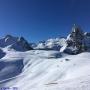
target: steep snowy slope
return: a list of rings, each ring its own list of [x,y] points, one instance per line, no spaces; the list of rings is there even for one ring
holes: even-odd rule
[[[2,78],[0,82],[0,87],[11,87],[9,88],[17,87],[18,89],[19,90],[90,90],[90,58],[89,60],[90,53],[88,52],[83,53],[76,55],[69,55],[62,53],[61,53],[57,51],[51,51],[37,50],[33,50],[25,52],[7,51],[6,47],[5,49],[2,50],[7,54],[2,58],[0,60],[0,78]],[[2,61],[4,66],[3,68],[2,66]],[[9,76],[10,75],[8,78],[7,74],[7,72]],[[18,62],[18,66],[17,68],[17,64]],[[13,73],[15,74],[12,74]]]

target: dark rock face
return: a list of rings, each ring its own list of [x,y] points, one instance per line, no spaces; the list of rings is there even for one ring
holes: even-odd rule
[[[69,36],[67,38],[67,43],[68,45],[66,50],[64,51],[67,53],[73,54],[77,54],[83,52],[85,49],[84,34],[83,31],[77,26],[74,25],[74,27],[72,29],[71,35],[70,33]]]
[[[85,45],[88,52],[89,50],[90,52],[90,33],[86,33],[88,32],[84,33],[85,38],[84,36]]]
[[[17,43],[17,44],[22,46],[24,49],[31,50],[33,49],[27,41],[22,37],[20,37]]]

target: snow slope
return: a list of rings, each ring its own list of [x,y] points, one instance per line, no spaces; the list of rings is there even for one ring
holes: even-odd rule
[[[12,88],[13,87],[17,87],[18,89],[19,90],[90,90],[90,58],[89,60],[90,53],[88,52],[83,53],[76,55],[69,55],[55,51],[36,50],[33,50],[25,52],[9,51],[5,48],[3,48],[3,52],[4,52],[7,54],[1,58],[0,61],[0,87],[8,87]]]

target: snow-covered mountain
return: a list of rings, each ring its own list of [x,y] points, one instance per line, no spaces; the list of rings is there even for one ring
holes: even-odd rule
[[[67,45],[68,45],[65,51],[66,52],[72,54],[76,54],[87,51],[90,51],[90,34],[86,32],[83,32],[80,27],[74,25],[74,27],[72,29],[71,33],[67,36],[67,40],[65,41],[67,41]]]
[[[22,37],[16,37],[9,35],[4,36],[6,37],[0,38],[0,47],[4,48],[7,47],[9,48],[7,49],[13,49],[19,51],[23,51],[32,50],[32,48],[26,40]]]
[[[29,43],[22,37],[14,37],[10,35],[5,36],[4,38],[0,38],[0,90],[90,90],[90,58],[89,60],[90,52],[90,33],[84,32],[78,27],[74,26],[72,29],[71,33],[66,37],[68,38],[61,38],[49,39],[45,41],[39,42],[38,46],[34,43]],[[34,51],[33,49],[34,47]]]
[[[56,38],[54,39],[49,39],[46,41],[39,42],[39,43],[35,49],[48,50],[55,50],[59,51],[61,47],[62,49],[63,46],[67,46],[66,39],[64,38]]]
[[[68,38],[62,38],[48,39],[49,40],[39,42],[39,44],[34,47],[34,49],[45,50],[54,50],[67,53],[70,54],[76,54],[87,51],[90,51],[90,33],[84,32],[81,30],[81,28],[75,25],[74,25],[71,32],[67,37]]]

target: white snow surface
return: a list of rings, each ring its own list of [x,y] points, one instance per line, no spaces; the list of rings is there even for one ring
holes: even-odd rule
[[[62,47],[66,47],[67,45],[66,39],[64,38],[56,38],[52,39],[53,38],[49,39],[44,42],[40,42],[35,49],[42,49],[47,50],[45,49],[49,50],[47,49],[58,50],[59,51]]]
[[[3,87],[8,87],[12,88],[13,87],[17,87],[18,89],[19,90],[90,90],[90,54],[89,52],[85,52],[77,55],[69,55],[55,51],[36,50],[27,51],[27,52],[9,51],[5,48],[1,49],[7,54],[1,58],[0,61],[0,88]],[[58,56],[60,57],[57,57]]]

